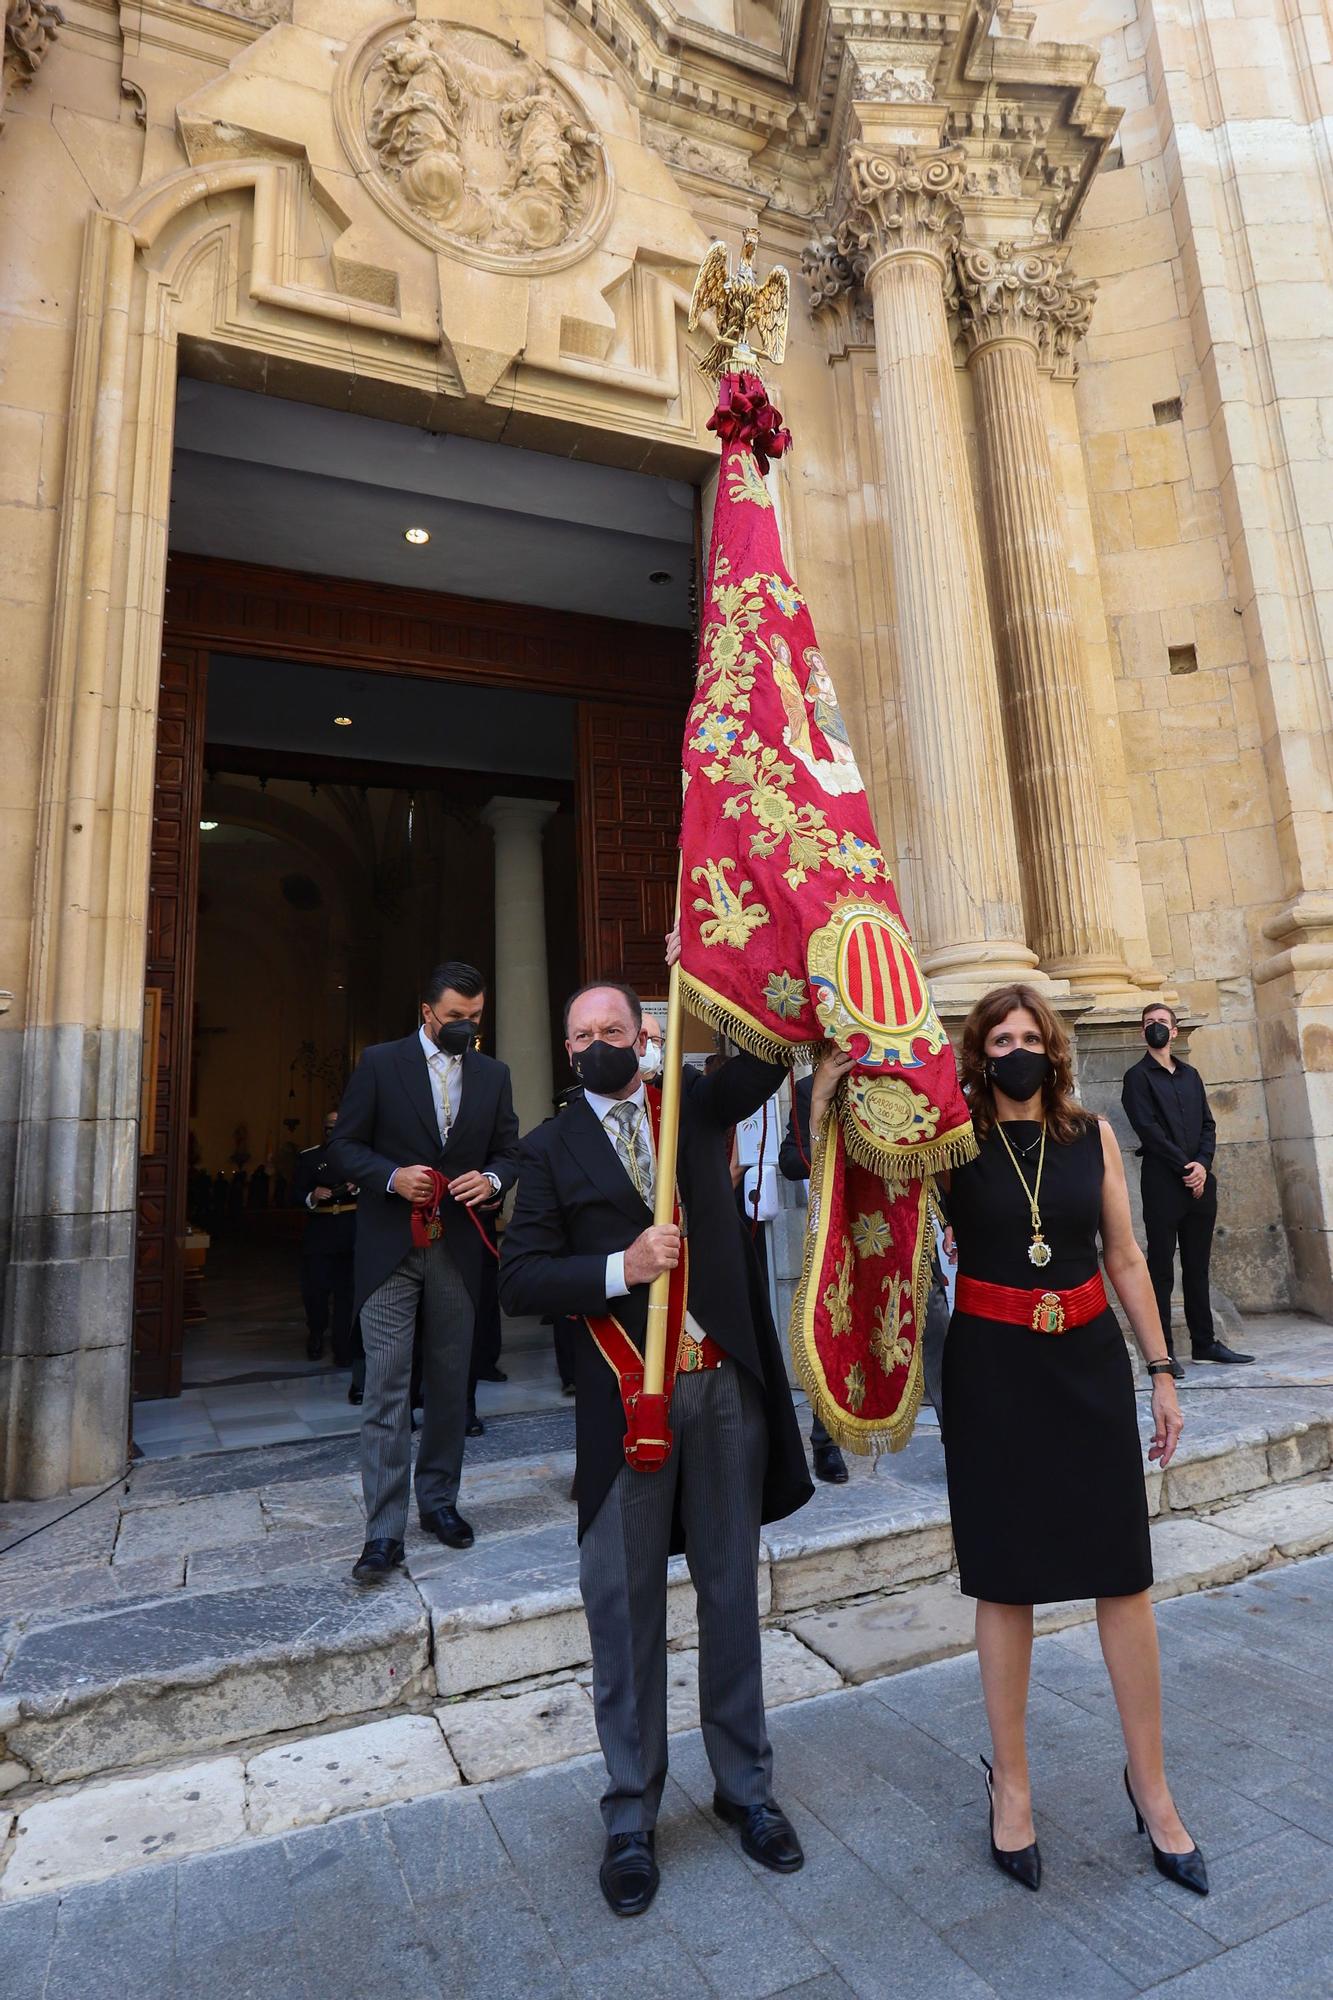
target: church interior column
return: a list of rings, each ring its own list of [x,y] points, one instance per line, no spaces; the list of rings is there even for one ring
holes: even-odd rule
[[[481,818],[493,830],[495,850],[495,1019],[498,1056],[511,1068],[515,1109],[523,1133],[546,1119],[553,1112],[550,1007],[547,965],[542,840],[545,823],[559,809],[554,801],[497,795],[483,809]]]
[[[1020,837],[1030,862],[1022,877],[1027,933],[1045,971],[1080,992],[1108,1000],[1131,989],[1113,918],[1106,862],[1106,839],[1088,725],[1080,657],[1038,363],[1058,343],[1066,353],[1091,316],[1090,287],[1075,284],[1063,270],[1063,252],[1048,246],[962,244],[957,255],[960,314],[974,387],[982,480],[982,502],[1008,758]]]
[[[1031,977],[1036,960],[1024,941],[1020,876],[989,617],[945,301],[951,256],[961,227],[962,154],[939,146],[944,114],[937,107],[865,105],[855,107],[863,141],[849,153],[847,203],[831,243],[816,247],[806,264],[816,277],[833,269],[862,284],[872,303],[879,378],[885,520],[894,583],[897,654],[914,782],[911,791],[917,908],[909,912],[938,998],[946,1007],[1004,979]]]

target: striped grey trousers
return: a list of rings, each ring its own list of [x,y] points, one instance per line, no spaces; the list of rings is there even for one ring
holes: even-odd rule
[[[581,1543],[581,1587],[592,1643],[596,1724],[610,1780],[600,1805],[608,1834],[648,1830],[654,1826],[667,1770],[666,1571],[677,1489],[687,1542],[687,1562],[698,1598],[700,1711],[704,1741],[718,1790],[731,1802],[748,1807],[770,1797],[771,1755],[764,1711],[757,1584],[762,1485],[769,1442],[760,1391],[746,1372],[727,1360],[720,1369],[677,1376],[671,1406],[674,1447],[667,1464],[654,1473],[623,1466]]]
[[[445,1243],[439,1242],[427,1248],[413,1247],[393,1273],[366,1300],[360,1319],[366,1369],[361,1440],[361,1455],[367,1538],[403,1539],[407,1522],[411,1459],[410,1385],[414,1337],[419,1305],[423,1324],[423,1419],[416,1468],[416,1494],[419,1513],[457,1501],[464,1454],[468,1380],[475,1311],[472,1298]]]

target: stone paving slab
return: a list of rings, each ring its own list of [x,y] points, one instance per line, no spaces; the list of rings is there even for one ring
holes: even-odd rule
[[[232,1592],[186,1594],[127,1610],[113,1610],[31,1630],[21,1637],[0,1685],[0,1733],[34,1778],[51,1785],[74,1777],[401,1703],[422,1692],[428,1661],[428,1626],[418,1595],[404,1582],[370,1593],[349,1583],[279,1584]]]
[[[1072,1994],[1144,1994],[1148,2000],[1326,2000],[1333,1957],[1333,1842],[1284,1812],[1286,1776],[1259,1805],[1231,1777],[1265,1760],[1294,1673],[1318,1688],[1320,1738],[1333,1740],[1333,1690],[1322,1672],[1333,1609],[1333,1557],[1321,1557],[1162,1606],[1159,1615],[1168,1688],[1167,1752],[1182,1813],[1208,1854],[1214,1894],[1202,1903],[1157,1877],[1119,1789],[1122,1752],[1089,1628],[1036,1642],[1031,1716],[1038,1832],[1047,1868],[1038,1899],[1007,1883],[989,1862],[978,1751],[987,1741],[974,1660],[952,1660],[797,1704],[774,1713],[775,1790],[802,1833],[808,1865],[788,1879],[754,1868],[710,1812],[711,1778],[697,1733],[675,1738],[657,1838],[663,1885],[651,1913],[629,1925],[612,1919],[597,1893],[600,1773],[592,1761],[350,1815],[277,1838],[247,1837],[227,1850],[143,1865],[109,1882],[0,1897],[0,1991],[7,2000],[240,2000],[316,2000],[371,1992],[380,2000],[493,2000],[493,1995],[770,1994],[933,2000],[1069,2000]],[[1333,1759],[1309,1757],[1311,1715],[1303,1685],[1285,1719],[1304,1746],[1304,1792],[1333,1812]],[[1237,1656],[1236,1628],[1267,1635],[1261,1670]],[[1220,1701],[1198,1701],[1201,1674]]]
[[[433,1717],[404,1714],[343,1731],[324,1733],[259,1753],[246,1761],[246,1823],[251,1834],[268,1834],[325,1821],[336,1815],[446,1791],[461,1783],[459,1772]]]
[[[0,1880],[0,1900],[35,1894],[53,1885],[96,1879],[146,1863],[167,1852],[174,1857],[240,1842],[245,1834],[243,1766],[238,1758],[226,1758],[98,1786],[37,1803],[19,1814],[14,1853]]]

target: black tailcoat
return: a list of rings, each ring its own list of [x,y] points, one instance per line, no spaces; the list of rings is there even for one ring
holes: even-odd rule
[[[677,1174],[689,1250],[689,1309],[702,1328],[761,1385],[770,1440],[763,1495],[763,1521],[781,1519],[804,1505],[812,1490],[777,1335],[749,1237],[734,1203],[726,1138],[732,1126],[758,1109],[783,1081],[784,1069],[741,1054],[707,1077],[685,1070]],[[564,1111],[529,1134],[523,1143],[517,1199],[504,1240],[500,1276],[501,1301],[508,1314],[579,1318],[612,1314],[642,1349],[646,1327],[648,1286],[608,1302],[605,1288],[607,1257],[628,1248],[653,1218],[622,1166],[614,1147],[582,1096],[574,1096]],[[575,1346],[577,1473],[580,1538],[590,1525],[623,1463],[624,1414],[615,1376],[583,1328]],[[673,1530],[672,1551],[684,1547],[679,1519]]]
[[[517,1174],[518,1124],[513,1109],[508,1066],[471,1050],[462,1057],[460,1101],[445,1147],[441,1147],[433,1084],[418,1033],[366,1049],[344,1093],[328,1158],[337,1174],[359,1185],[356,1237],[354,1313],[397,1267],[412,1247],[410,1203],[387,1190],[394,1169],[415,1164],[436,1168],[449,1179],[469,1171],[494,1172],[504,1193],[513,1183]],[[482,1257],[489,1254],[463,1206],[446,1196],[441,1206],[445,1241],[475,1303],[480,1296]]]

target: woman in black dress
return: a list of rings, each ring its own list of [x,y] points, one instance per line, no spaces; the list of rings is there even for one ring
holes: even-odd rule
[[[1150,1832],[1157,1866],[1170,1877],[1206,1894],[1204,1864],[1176,1812],[1163,1767],[1160,1681],[1145,1484],[1130,1358],[1102,1287],[1097,1248],[1152,1375],[1152,1461],[1169,1464],[1183,1425],[1146,1262],[1134,1239],[1121,1154],[1110,1126],[1073,1101],[1069,1041],[1061,1022],[1036,992],[1020,984],[994,990],[975,1006],[963,1030],[960,1069],[980,1143],[979,1157],[951,1175],[947,1203],[958,1259],[957,1294],[943,1364],[943,1429],[951,1513],[962,1591],[977,1599],[976,1642],[993,1747],[992,1848],[998,1865],[1034,1889],[1041,1877],[1032,1819],[1025,1730],[1035,1604],[1091,1597],[1128,1751],[1126,1785]]]

